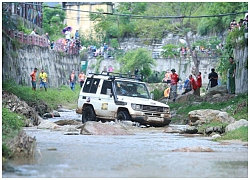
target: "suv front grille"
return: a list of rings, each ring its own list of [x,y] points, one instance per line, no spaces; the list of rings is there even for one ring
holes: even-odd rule
[[[150,111],[151,112],[163,112],[163,107],[155,106],[146,105],[142,105],[142,111],[146,112]]]

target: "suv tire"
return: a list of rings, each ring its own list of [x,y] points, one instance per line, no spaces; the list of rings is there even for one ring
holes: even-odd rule
[[[85,108],[82,112],[82,123],[84,123],[88,121],[95,121],[96,120],[96,116],[94,111],[92,107],[90,106],[89,106],[85,107]]]
[[[117,120],[123,121],[126,120],[131,120],[131,118],[128,112],[126,111],[120,111],[117,116]]]

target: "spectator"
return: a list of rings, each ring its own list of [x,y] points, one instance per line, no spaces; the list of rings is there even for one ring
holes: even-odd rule
[[[182,94],[182,95],[187,93],[188,92],[192,90],[191,83],[190,85],[189,77],[185,80],[184,85],[184,89],[185,89],[183,93]]]
[[[33,30],[30,35],[35,35],[36,36],[37,35],[36,30],[36,28],[33,28]]]
[[[165,76],[163,80],[163,82],[170,84],[171,82],[171,74],[169,70],[167,70],[165,74]]]
[[[191,86],[191,89],[195,92],[193,94],[197,95],[197,83],[193,77],[193,76],[191,73],[189,76],[189,82]]]
[[[229,87],[230,87],[229,91],[230,89],[229,93],[231,94],[235,94],[235,79],[236,69],[236,65],[234,61],[234,59],[235,58],[231,57],[229,59],[230,64],[229,73]]]
[[[70,32],[68,28],[65,32],[65,39],[69,41],[70,41]]]
[[[79,78],[80,86],[81,88],[84,83],[86,77],[83,71],[82,70],[78,77]]]
[[[136,66],[134,73],[135,79],[137,80],[141,79],[139,77],[139,70]]]
[[[39,74],[40,82],[40,90],[42,91],[43,86],[44,87],[46,92],[47,90],[47,74],[43,71],[45,70],[41,69],[41,73]]]
[[[210,84],[211,88],[217,86],[218,84],[218,74],[216,73],[214,67],[213,69],[212,67],[211,72],[208,77],[208,79],[211,81],[209,82],[211,85]]]
[[[201,72],[199,72],[197,78],[197,88],[196,92],[197,94],[196,95],[200,96],[200,89],[202,86],[202,81]]]
[[[73,69],[70,75],[69,76],[70,87],[72,91],[74,91],[76,82],[76,78],[78,77],[76,77],[74,69]]]
[[[79,39],[79,34],[78,30],[76,30],[75,35],[75,39]]]
[[[55,45],[54,40],[52,40],[52,42],[50,44],[51,49],[54,49],[54,43]]]
[[[167,84],[167,87],[164,91],[164,97],[170,99],[170,86],[171,85]]]
[[[36,76],[37,68],[34,68],[34,71],[30,74],[32,86],[32,90],[36,91]]]
[[[48,45],[50,45],[50,39],[48,33],[45,33],[45,35],[47,39]]]
[[[172,73],[170,77],[171,77],[171,86],[170,90],[172,94],[171,97],[173,97],[173,102],[175,102],[177,95],[177,84],[179,80],[179,77],[175,70],[176,69],[172,69],[171,71]]]

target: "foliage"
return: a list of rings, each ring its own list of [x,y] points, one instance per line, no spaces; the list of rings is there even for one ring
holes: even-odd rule
[[[168,45],[164,45],[162,49],[163,49],[162,54],[163,57],[166,58],[175,58],[176,56],[180,56],[179,55],[177,48],[178,50],[178,46],[171,44],[166,44]]]
[[[15,114],[15,113],[9,111],[9,109],[3,108],[2,109],[2,153],[3,157],[9,157],[12,155],[10,150],[6,144],[8,140],[13,138],[18,135],[19,130],[24,126],[24,124],[23,122],[25,118],[24,116]]]
[[[135,70],[135,67],[138,67],[140,75],[141,74],[143,74],[145,80],[146,79],[150,76],[150,75],[152,72],[152,65],[153,67],[155,65],[155,61],[151,56],[150,52],[148,50],[141,48],[137,48],[139,49],[129,51],[122,57],[121,57],[117,60],[121,63],[122,67],[121,69],[120,69],[122,73],[128,73],[130,70],[131,72]]]
[[[217,141],[224,140],[231,140],[235,139],[240,140],[247,142],[248,140],[248,127],[241,127],[237,129],[232,131],[227,132],[227,133],[219,138],[216,138]]]
[[[204,132],[205,130],[206,129],[210,127],[225,127],[229,124],[225,123],[224,123],[216,121],[211,121],[211,122],[207,124],[203,124],[199,127],[198,128],[198,132]]]
[[[158,83],[162,82],[162,78],[163,79],[160,73],[156,71],[155,71],[148,77],[148,81],[146,82],[151,83]]]
[[[241,19],[243,15],[239,14],[240,15],[223,16],[219,17],[215,17],[205,18],[199,19],[198,30],[198,32],[202,35],[208,35],[208,34],[213,32],[218,33],[224,32],[229,27],[230,21],[231,23],[233,19]],[[248,10],[248,6],[247,2],[208,2],[203,10],[202,14],[213,15],[229,13],[242,12],[243,12]]]
[[[154,97],[153,95],[154,99],[153,97],[154,100],[159,100],[161,97],[162,99],[162,97],[164,93],[164,91],[159,89],[155,89],[149,93],[153,93]]]
[[[49,35],[51,40],[59,39],[61,37],[62,39],[62,29],[67,25],[64,25],[64,20],[66,16],[66,12],[62,9],[61,10],[61,5],[59,4],[56,5],[55,8],[48,8],[45,2],[43,5],[43,17],[42,22],[44,31],[47,32],[48,32]]]
[[[15,23],[11,17],[11,14],[9,10],[9,6],[11,6],[11,4],[6,2],[3,2],[2,5],[2,26],[4,27],[8,27],[10,29],[16,29],[17,27]]]

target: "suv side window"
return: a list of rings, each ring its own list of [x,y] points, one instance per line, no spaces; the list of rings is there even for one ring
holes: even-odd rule
[[[99,85],[100,79],[92,78],[87,78],[86,81],[85,86],[84,84],[83,92],[90,93],[96,93],[98,85]]]
[[[105,94],[106,96],[107,92],[107,89],[110,89],[110,92],[113,93],[112,88],[112,82],[110,81],[104,80],[101,91],[101,94]]]

